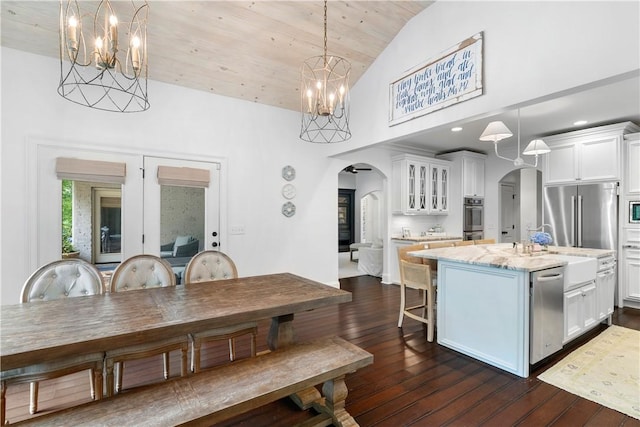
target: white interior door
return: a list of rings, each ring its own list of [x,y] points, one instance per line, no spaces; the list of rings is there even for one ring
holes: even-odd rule
[[[500,184],[501,194],[500,200],[501,202],[501,233],[500,242],[505,243],[510,243],[515,241],[516,215],[515,186],[511,184]]]
[[[194,248],[192,242],[198,241],[196,252],[208,249],[218,249],[220,241],[220,163],[144,156],[144,218],[143,222],[144,238],[143,242],[144,252],[170,258],[172,265],[179,266],[175,259],[188,257],[195,254],[192,249],[183,252],[178,247],[185,244],[184,240],[190,240],[190,247]],[[180,175],[181,171],[192,172],[202,177],[203,170],[208,178],[208,183],[192,181],[188,178],[184,180],[179,178],[168,183],[159,176],[160,169],[172,171]],[[174,248],[167,247],[173,242]]]

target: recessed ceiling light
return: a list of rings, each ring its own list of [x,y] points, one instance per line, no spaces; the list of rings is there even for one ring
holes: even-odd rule
[[[450,131],[454,132],[458,132],[464,129],[461,127],[454,127],[450,129],[452,130]]]
[[[579,126],[587,124],[589,122],[586,120],[579,120],[573,123],[574,126]]]

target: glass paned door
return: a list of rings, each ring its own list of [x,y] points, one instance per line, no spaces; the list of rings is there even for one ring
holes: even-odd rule
[[[144,182],[144,252],[158,255],[170,263],[179,281],[181,281],[185,266],[194,255],[203,250],[220,248],[219,211],[219,196],[220,176],[219,163],[151,157],[145,157],[144,162],[145,177]]]

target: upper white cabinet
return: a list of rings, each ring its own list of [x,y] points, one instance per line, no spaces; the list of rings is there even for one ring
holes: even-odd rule
[[[618,180],[622,179],[621,156],[621,143],[624,134],[639,128],[631,122],[622,123],[577,131],[543,138],[551,148],[551,152],[544,156],[545,160],[544,174],[546,184],[554,184]]]
[[[449,162],[423,157],[408,155],[393,157],[393,184],[397,190],[392,193],[392,207],[393,213],[409,214],[438,215],[447,214],[449,207]]]
[[[436,157],[447,160],[457,165],[457,170],[460,170],[462,187],[462,197],[484,197],[485,193],[485,163],[486,155],[465,150],[442,154]]]
[[[485,169],[485,163],[484,158],[480,159],[473,157],[464,157],[462,161],[463,166],[462,171],[463,193],[463,197],[484,197],[485,191],[484,192],[485,181],[484,177]]]
[[[450,172],[450,166],[438,163],[429,163],[430,179],[430,195],[429,214],[446,214],[449,210],[449,188],[450,182],[449,178]]]
[[[624,177],[624,190],[626,194],[640,194],[640,133],[635,133],[626,135],[625,138],[623,155],[625,172]]]

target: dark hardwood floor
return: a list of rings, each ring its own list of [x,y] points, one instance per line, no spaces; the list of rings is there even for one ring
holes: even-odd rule
[[[606,328],[603,324],[539,366],[534,366],[531,376],[525,380],[425,340],[425,332],[418,322],[406,318],[402,329],[397,328],[399,289],[396,285],[382,285],[379,279],[368,276],[341,279],[341,288],[353,292],[353,302],[338,306],[297,314],[294,323],[297,341],[302,341],[325,335],[339,335],[374,354],[374,364],[348,376],[346,381],[349,389],[346,408],[361,426],[557,426],[640,426],[640,421],[579,397],[537,380],[537,376],[571,351]],[[41,383],[39,404],[41,413],[88,401],[89,389],[88,374],[82,373]],[[227,426],[291,426],[313,417],[312,411],[302,411],[286,398],[237,417],[220,425]],[[162,379],[161,362],[159,358],[128,363],[125,370],[124,386],[128,387]],[[7,390],[7,417],[12,422],[28,418],[28,385],[17,385]],[[226,343],[220,342],[203,349],[203,366],[226,363]],[[613,323],[640,331],[640,310],[616,309]],[[270,322],[266,320],[259,324],[258,351],[266,350],[266,335]],[[237,344],[239,356],[248,356],[248,340],[240,339]],[[172,375],[179,374],[178,357],[172,357]]]

